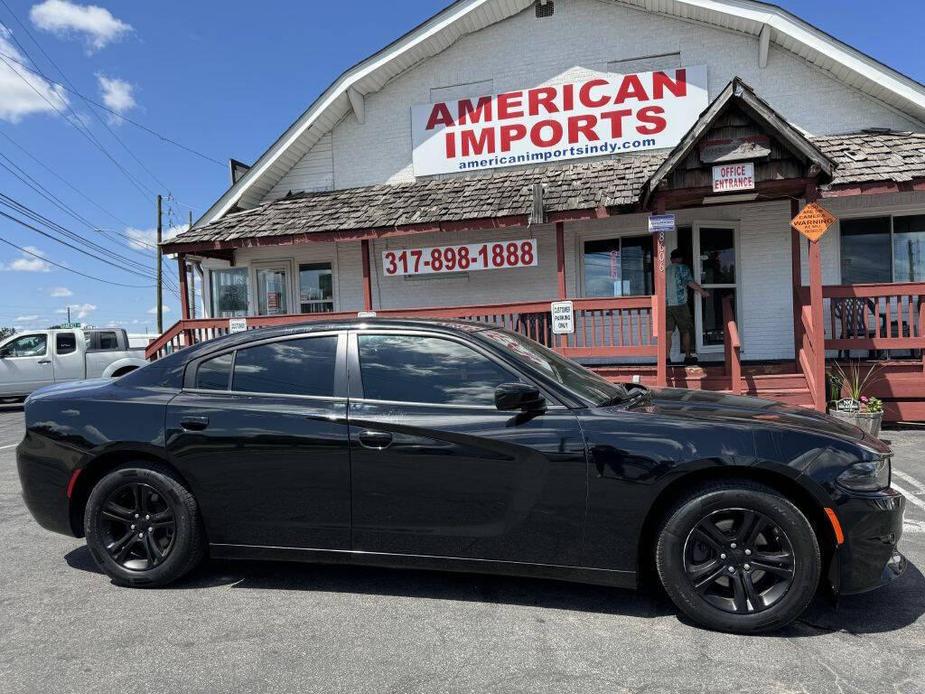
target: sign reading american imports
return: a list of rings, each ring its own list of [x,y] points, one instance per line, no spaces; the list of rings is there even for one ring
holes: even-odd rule
[[[679,142],[708,104],[707,75],[706,65],[634,74],[597,73],[595,78],[446,102],[416,105],[411,108],[414,172],[416,176],[460,172],[673,147]]]

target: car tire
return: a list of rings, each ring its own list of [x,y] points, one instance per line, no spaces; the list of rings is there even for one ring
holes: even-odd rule
[[[676,606],[692,620],[708,628],[732,633],[757,633],[780,629],[799,617],[807,607],[817,591],[821,570],[821,559],[818,541],[811,525],[802,512],[776,490],[756,482],[715,483],[694,490],[671,509],[657,536],[656,567],[662,585]]]
[[[193,569],[205,555],[206,541],[197,503],[192,494],[168,467],[154,463],[121,465],[101,479],[92,489],[85,509],[84,525],[87,544],[97,564],[117,585],[132,587],[161,587],[179,579]]]

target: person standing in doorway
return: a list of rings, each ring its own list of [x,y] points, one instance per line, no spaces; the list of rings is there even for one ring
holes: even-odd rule
[[[710,293],[694,281],[691,271],[684,262],[684,258],[680,249],[674,249],[670,255],[671,264],[666,268],[666,333],[670,343],[676,328],[680,331],[682,349],[685,353],[684,366],[692,366],[698,363],[697,355],[693,348],[693,340],[694,324],[688,302],[689,290],[692,290],[702,297],[707,297]]]

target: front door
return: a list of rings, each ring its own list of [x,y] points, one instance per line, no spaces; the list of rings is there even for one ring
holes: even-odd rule
[[[345,359],[346,334],[330,333],[271,340],[205,358],[188,367],[183,390],[169,403],[166,420],[166,445],[171,461],[190,484],[207,521],[207,533],[211,543],[321,549],[350,549],[349,453],[347,439]]]
[[[351,394],[349,413],[352,469],[353,549],[358,551],[578,565],[586,500],[586,467],[582,435],[574,414],[553,402],[544,414],[532,416],[497,410],[493,395],[498,384],[524,379],[488,354],[452,337],[408,332],[360,331],[351,335],[348,370]]]
[[[45,333],[19,335],[5,344],[0,350],[0,395],[22,396],[54,382],[54,372],[48,337]]]
[[[723,353],[726,327],[723,318],[723,303],[726,296],[731,298],[734,313],[738,311],[738,229],[732,224],[710,224],[704,223],[693,226],[693,274],[695,281],[711,293],[708,297],[701,297],[693,292],[696,346],[698,353]]]

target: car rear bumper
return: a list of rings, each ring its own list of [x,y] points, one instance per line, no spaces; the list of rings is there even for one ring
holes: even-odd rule
[[[866,592],[890,583],[901,575],[906,567],[906,560],[897,548],[902,534],[905,498],[892,488],[881,493],[866,495],[843,495],[837,501],[836,511],[845,536],[845,541],[838,549],[837,590],[842,596]]]
[[[70,517],[70,501],[67,496],[67,487],[72,473],[66,466],[50,457],[40,455],[33,451],[27,438],[17,448],[17,466],[22,488],[22,496],[27,507],[37,522],[46,529],[68,535],[75,536]]]

